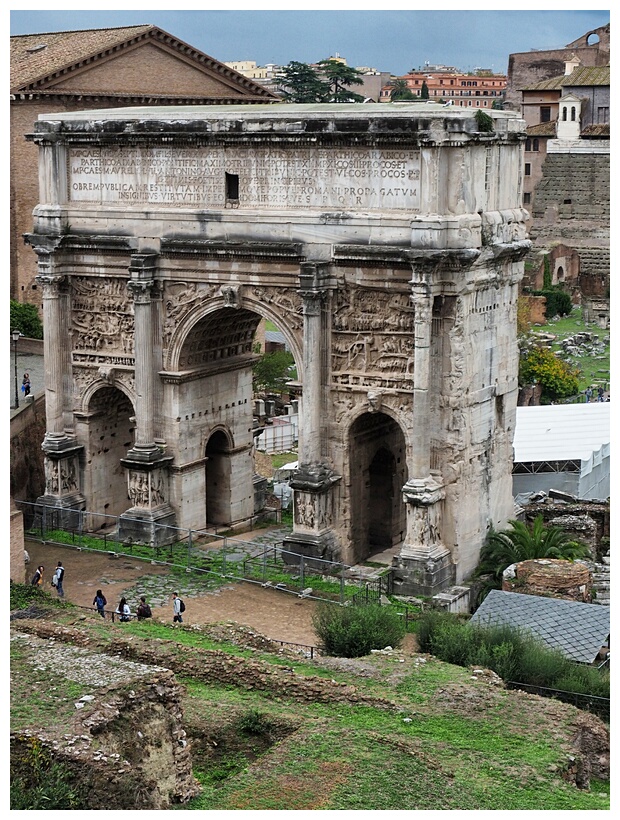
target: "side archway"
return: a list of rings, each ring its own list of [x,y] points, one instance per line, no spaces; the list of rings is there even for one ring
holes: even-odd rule
[[[406,530],[406,511],[402,496],[402,488],[407,479],[405,436],[398,423],[387,414],[380,412],[369,412],[361,415],[352,424],[349,431],[350,475],[351,508],[357,511],[351,523],[351,537],[354,561],[359,562],[379,553],[392,550],[397,551],[404,541]]]

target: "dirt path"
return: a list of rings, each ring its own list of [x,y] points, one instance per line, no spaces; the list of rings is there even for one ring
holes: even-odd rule
[[[231,620],[254,629],[268,638],[302,644],[315,645],[318,641],[310,623],[316,603],[294,595],[267,589],[251,583],[237,583],[198,597],[184,598],[186,605],[185,622],[201,624]],[[76,605],[91,607],[97,588],[103,589],[109,608],[115,607],[122,593],[145,575],[167,576],[167,568],[128,558],[111,558],[106,555],[28,541],[25,546],[29,554],[28,579],[32,576],[37,565],[42,563],[45,568],[44,578],[45,588],[51,590],[49,583],[58,560],[62,561],[65,568],[65,598]],[[153,606],[153,617],[159,620],[172,620],[172,603],[161,606]],[[138,601],[129,600],[130,606],[134,612]],[[176,591],[171,585],[170,592]]]

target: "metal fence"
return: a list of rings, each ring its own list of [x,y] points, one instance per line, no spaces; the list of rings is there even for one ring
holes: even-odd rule
[[[514,689],[519,689],[534,694],[559,700],[566,703],[571,703],[580,709],[590,711],[596,714],[603,719],[609,721],[610,717],[610,699],[587,694],[571,692],[517,682],[511,681],[505,681],[507,688]]]
[[[235,536],[219,534],[215,531],[195,530],[166,526],[164,535],[155,534],[154,544],[133,543],[129,538],[119,538],[119,517],[82,510],[68,510],[25,502],[16,502],[24,515],[26,537],[46,543],[62,545],[82,551],[100,552],[117,557],[124,556],[212,577],[256,583],[305,598],[342,603],[355,599],[356,590],[366,595],[367,582],[362,570],[342,563],[303,555],[284,549],[282,543],[268,546],[257,541],[244,541]]]

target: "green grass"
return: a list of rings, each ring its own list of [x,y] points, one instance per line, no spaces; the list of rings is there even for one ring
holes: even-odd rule
[[[560,341],[581,332],[586,331],[596,336],[601,342],[610,336],[610,331],[599,327],[594,323],[585,324],[582,319],[582,311],[580,306],[575,306],[569,315],[547,323],[543,325],[533,325],[532,330],[536,332],[545,332],[552,333],[558,337],[552,344],[551,349],[555,351],[561,350]],[[579,388],[582,393],[590,385],[609,385],[610,377],[610,345],[607,341],[604,359],[583,355],[573,363],[580,369],[579,382]]]
[[[271,462],[274,469],[278,469],[284,465],[298,460],[298,453],[295,451],[290,451],[286,452],[271,455]]]

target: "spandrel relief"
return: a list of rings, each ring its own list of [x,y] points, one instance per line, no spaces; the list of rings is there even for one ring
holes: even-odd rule
[[[163,295],[164,312],[163,333],[164,347],[169,347],[171,337],[179,323],[199,304],[219,294],[220,286],[200,283],[174,282],[176,283],[165,283]]]
[[[289,291],[283,292],[276,288],[254,286],[251,291],[252,295],[260,301],[273,306],[278,314],[282,314],[283,322],[286,327],[294,331],[300,331],[303,325],[303,310],[301,298],[296,292]]]

